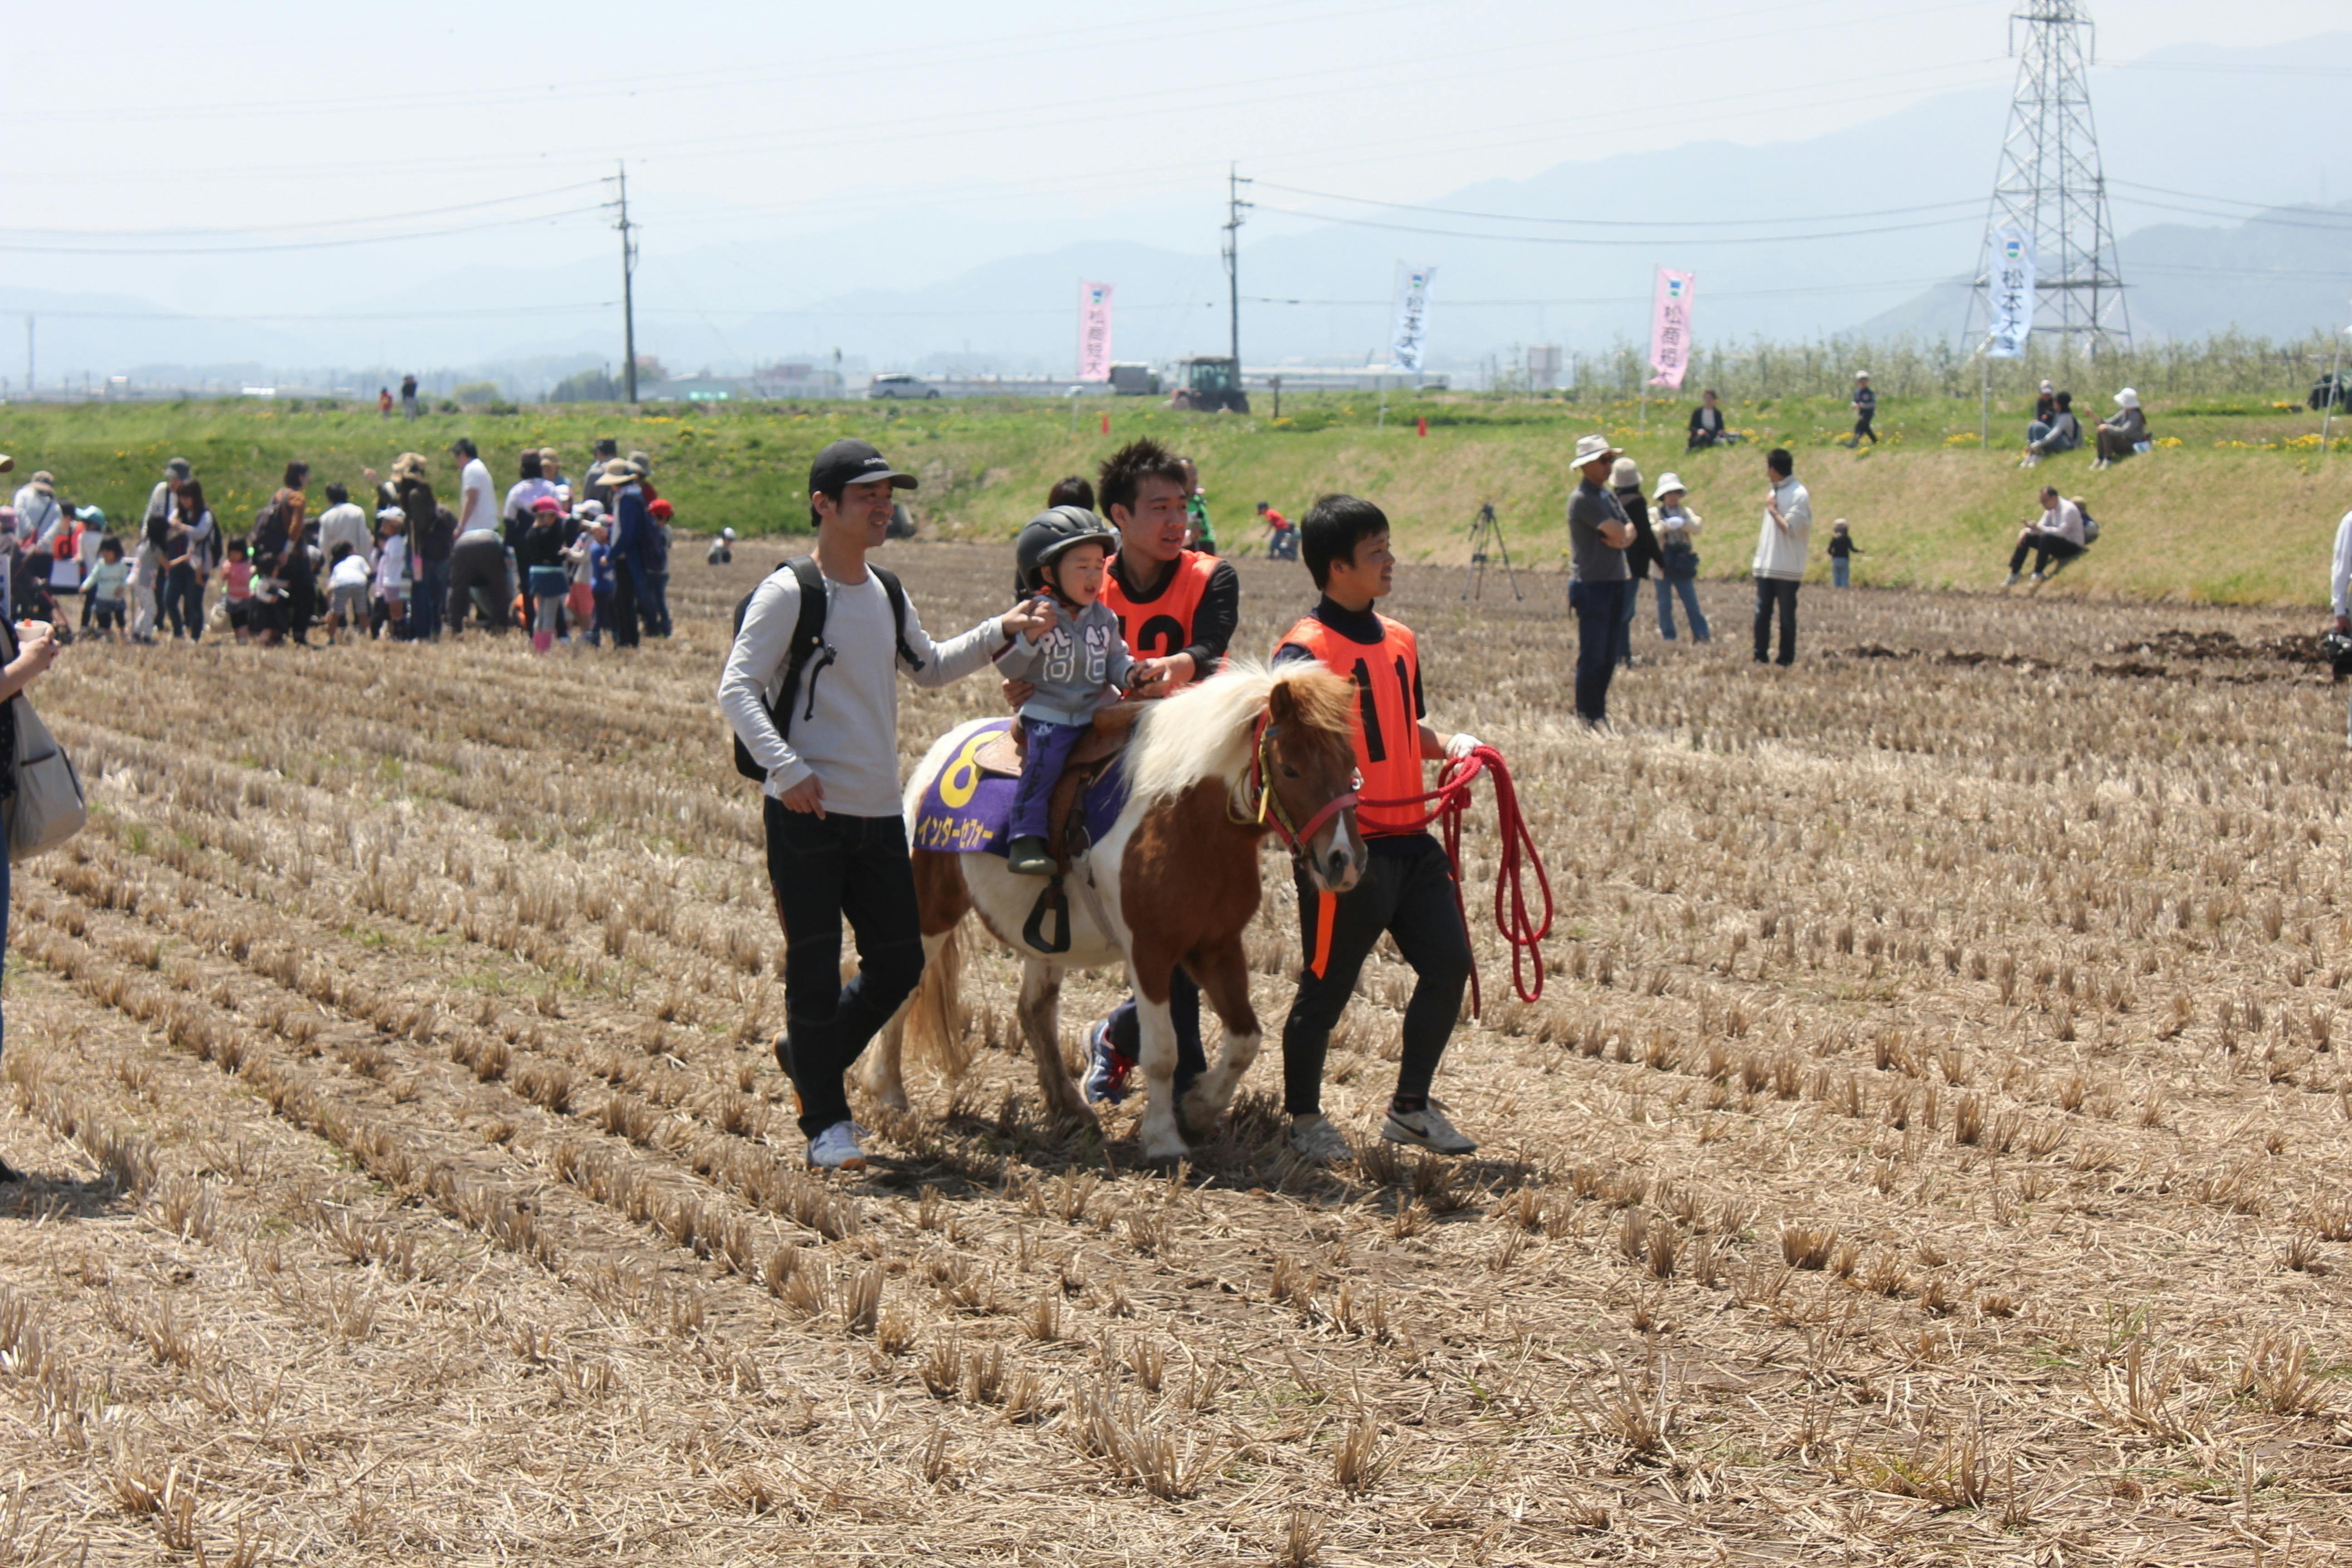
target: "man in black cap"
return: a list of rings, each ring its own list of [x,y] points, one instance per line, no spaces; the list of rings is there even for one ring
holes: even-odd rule
[[[918,905],[901,808],[897,736],[897,674],[933,688],[985,668],[1016,635],[1050,626],[1025,603],[942,644],[929,639],[894,576],[866,563],[866,552],[885,542],[893,514],[893,491],[918,484],[866,443],[845,438],[819,452],[810,470],[811,510],[818,538],[813,557],[786,563],[751,594],[719,682],[718,700],[751,766],[765,773],[764,826],[771,885],[786,938],[786,1032],[776,1047],[779,1061],[797,1089],[811,1167],[860,1170],[866,1162],[845,1092],[844,1074],[919,983],[923,964]],[[806,595],[824,596],[816,642],[795,660]],[[845,985],[839,975],[843,922],[856,932],[860,972]]]

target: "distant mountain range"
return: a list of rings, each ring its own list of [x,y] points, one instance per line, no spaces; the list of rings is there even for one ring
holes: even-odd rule
[[[1430,337],[1432,368],[1464,368],[1532,342],[1593,352],[1643,337],[1652,268],[1668,264],[1697,272],[1696,330],[1702,342],[1958,331],[2007,108],[2006,88],[1940,94],[1837,134],[1753,146],[1714,142],[1560,165],[1527,180],[1480,182],[1409,210],[1340,204],[1264,179],[1240,262],[1244,354],[1253,364],[1306,359],[1368,361],[1382,353],[1397,261],[1435,264]],[[1162,208],[1041,235],[971,202],[908,211],[887,226],[717,246],[666,247],[654,227],[637,279],[638,341],[675,372],[842,355],[845,367],[1070,374],[1080,279],[1116,283],[1115,356],[1149,361],[1222,349],[1227,336],[1223,279],[1207,207]],[[2352,269],[2352,146],[2328,130],[2297,130],[2303,78],[2352,73],[2352,32],[2260,49],[2181,48],[2094,75],[2093,88],[2136,332],[2187,339],[2230,328],[2287,338],[2346,321]],[[572,369],[618,360],[617,259],[572,254],[542,266],[480,265],[386,282],[384,268],[352,268],[355,297],[339,300],[314,270],[300,279],[319,319],[203,320],[129,293],[0,288],[0,316],[34,314],[41,382],[83,374],[366,382],[441,367],[438,382],[487,373],[528,397]],[[1573,243],[1516,243],[1477,237],[1546,230],[1483,215],[1716,226],[1709,237],[1672,244],[1577,227]],[[278,309],[289,289],[260,268],[206,284],[220,317]],[[0,368],[21,387],[21,368],[0,333]],[[1307,213],[1343,214],[1389,227],[1308,221]]]

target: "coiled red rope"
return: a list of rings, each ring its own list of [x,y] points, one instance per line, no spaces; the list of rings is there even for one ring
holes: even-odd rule
[[[1437,788],[1418,795],[1392,800],[1362,800],[1360,805],[1394,809],[1428,806],[1415,827],[1439,823],[1441,837],[1454,872],[1455,900],[1467,933],[1466,906],[1463,899],[1460,844],[1473,783],[1483,774],[1491,774],[1496,804],[1499,847],[1495,896],[1496,928],[1511,950],[1512,984],[1522,1002],[1534,1003],[1541,998],[1544,971],[1538,942],[1550,930],[1554,910],[1548,877],[1519,806],[1507,762],[1496,749],[1482,744],[1442,766]],[[1531,868],[1541,900],[1541,918],[1530,916],[1523,879]],[[1478,1016],[1484,1005],[1475,962],[1472,972],[1473,1016]]]

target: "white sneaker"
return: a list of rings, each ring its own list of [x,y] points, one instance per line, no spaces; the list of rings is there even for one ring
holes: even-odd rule
[[[1356,1157],[1347,1139],[1326,1116],[1316,1114],[1294,1119],[1287,1135],[1287,1143],[1292,1152],[1306,1162],[1319,1165],[1349,1163]]]
[[[1402,1114],[1391,1109],[1386,1117],[1380,1134],[1386,1141],[1422,1147],[1442,1154],[1465,1155],[1476,1151],[1476,1143],[1455,1129],[1433,1101],[1418,1111]]]
[[[2022,580],[2021,574],[2013,571],[2009,574],[2003,587],[2013,587],[2019,584]]]
[[[866,1156],[857,1141],[861,1130],[852,1121],[845,1121],[831,1125],[808,1142],[806,1163],[812,1169],[862,1170],[866,1164]]]
[[[2031,574],[2029,581],[2032,584],[2040,584],[2045,580],[2043,572],[2036,571]]]

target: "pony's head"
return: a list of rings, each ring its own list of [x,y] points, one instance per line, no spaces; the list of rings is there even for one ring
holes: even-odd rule
[[[1235,818],[1282,826],[1287,837],[1298,824],[1294,850],[1319,891],[1345,892],[1360,879],[1367,858],[1352,801],[1357,784],[1352,742],[1358,690],[1352,682],[1313,663],[1297,663],[1275,670],[1253,660],[1237,660],[1223,672],[1153,706],[1139,733],[1129,770],[1135,795],[1146,806],[1167,802],[1212,778],[1224,786]]]

